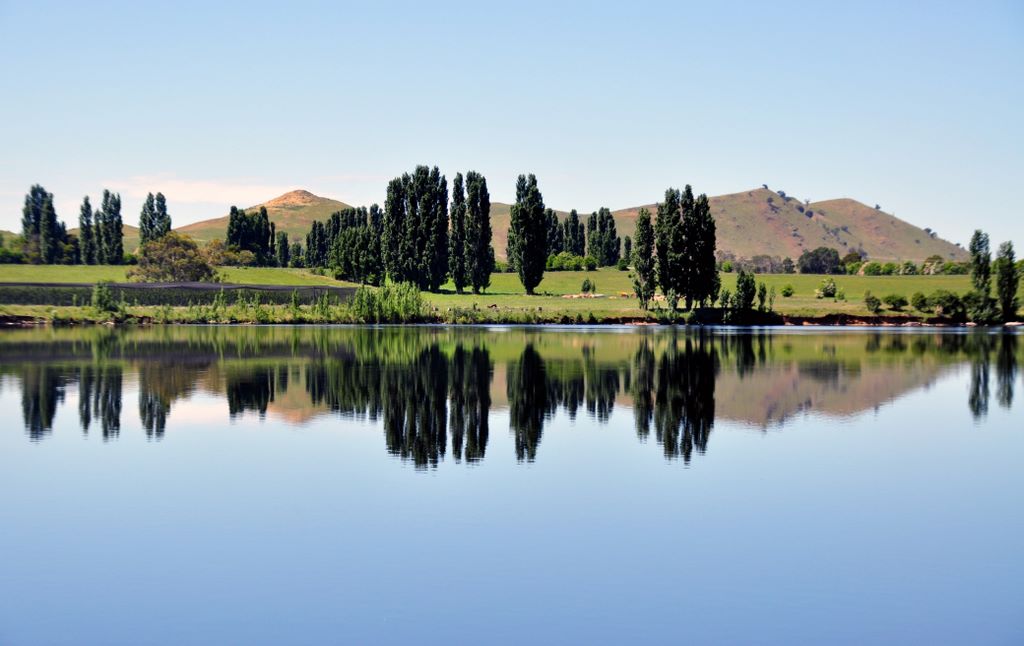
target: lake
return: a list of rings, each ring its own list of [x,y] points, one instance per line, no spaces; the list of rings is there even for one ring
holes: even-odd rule
[[[1024,643],[1024,430],[1021,334],[980,330],[858,329],[692,330],[657,328],[280,327],[43,328],[5,331],[0,336],[0,644],[449,643]]]

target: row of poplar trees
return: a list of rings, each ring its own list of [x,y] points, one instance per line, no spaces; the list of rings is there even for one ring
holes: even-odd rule
[[[459,294],[469,287],[475,294],[488,287],[495,264],[491,242],[490,199],[485,176],[472,171],[454,177],[450,204],[446,177],[436,167],[418,166],[414,171],[395,178],[388,185],[384,210],[375,205],[369,208],[349,209],[336,213],[326,222],[314,222],[306,239],[305,264],[310,267],[331,267],[338,277],[361,283],[380,284],[387,278],[395,282],[411,282],[423,290],[437,291],[450,277]]]
[[[40,185],[33,185],[26,195],[22,215],[23,258],[31,264],[121,264],[124,260],[123,237],[120,195],[104,190],[101,208],[94,212],[87,195],[84,199],[80,211],[78,235],[69,233],[64,222],[59,219],[55,211],[53,194],[48,192]]]
[[[659,286],[671,309],[677,309],[679,300],[684,300],[686,310],[696,305],[711,305],[718,296],[720,284],[715,255],[716,245],[716,228],[707,196],[703,194],[695,198],[691,187],[687,185],[683,191],[671,188],[666,191],[664,201],[658,205],[656,222],[652,225],[650,211],[642,208],[637,217],[632,256],[634,288],[642,307],[646,309]]]

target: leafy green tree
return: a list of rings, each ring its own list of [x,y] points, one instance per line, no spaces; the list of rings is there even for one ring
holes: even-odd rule
[[[1016,313],[1019,305],[1017,296],[1020,282],[1020,271],[1017,266],[1012,242],[1005,242],[1000,245],[993,267],[996,278],[996,291],[1003,322],[1013,321],[1016,317]]]
[[[293,242],[289,252],[289,266],[294,267],[304,267],[303,249],[300,242]]]
[[[798,259],[797,264],[800,273],[811,274],[839,274],[843,273],[843,267],[837,250],[826,247],[819,247],[813,250],[805,250]]]
[[[249,251],[254,255],[259,266],[268,266],[276,262],[274,250],[274,242],[276,235],[276,227],[271,223],[265,206],[261,206],[259,210],[249,214],[243,209],[232,206],[230,210],[225,242],[228,248],[235,252]]]
[[[621,241],[617,235],[615,221],[609,209],[603,207],[588,218],[587,229],[587,253],[595,258],[600,266],[611,266],[616,264],[620,257],[620,249]]]
[[[741,269],[737,276],[736,292],[733,301],[735,309],[742,311],[748,311],[752,310],[757,291],[754,275]]]
[[[989,236],[980,230],[975,230],[969,245],[971,276],[973,286],[976,291],[986,295],[990,293],[991,273],[991,257],[989,243]]]
[[[96,264],[96,245],[94,236],[93,219],[93,213],[89,198],[85,196],[80,209],[79,226],[80,252],[81,263],[91,265]]]
[[[627,261],[632,262],[632,238],[628,235],[623,238],[623,258],[627,259]]]
[[[43,203],[39,232],[39,242],[40,262],[47,264],[53,264],[59,261],[61,254],[62,235],[63,231],[56,214],[54,207],[52,194],[48,194]]]
[[[721,283],[716,261],[716,226],[706,194],[702,194],[695,200],[691,222],[691,233],[687,237],[689,259],[693,266],[692,277],[689,287],[688,301],[710,306],[717,298]]]
[[[449,215],[450,223],[449,256],[449,273],[458,293],[462,295],[464,287],[468,284],[466,236],[467,212],[462,173],[457,173],[453,181],[452,198]]]
[[[112,193],[108,190],[104,190],[100,209],[95,216],[96,236],[97,264],[103,264],[118,265],[123,263],[123,224],[121,214],[121,199],[119,194]]]
[[[495,266],[494,251],[492,245],[492,232],[490,220],[490,201],[485,176],[471,170],[466,176],[467,200],[467,215],[465,249],[466,257],[466,271],[473,293],[478,293],[490,286],[490,278]]]
[[[53,195],[45,190],[41,185],[33,185],[26,196],[22,214],[22,234],[24,242],[23,253],[28,262],[35,263],[52,264],[63,260],[63,245],[68,242],[66,230],[57,217],[54,206]]]
[[[517,180],[516,201],[511,210],[509,237],[509,260],[513,262],[527,294],[533,295],[535,287],[542,281],[547,255],[547,246],[545,206],[534,175],[520,175]]]
[[[650,212],[645,208],[641,208],[637,217],[635,234],[636,248],[632,257],[634,290],[643,310],[647,309],[656,289],[656,271],[654,253],[654,231],[651,221]]]
[[[171,233],[152,240],[142,246],[139,253],[138,264],[129,271],[129,277],[133,280],[141,282],[210,282],[218,279],[215,270],[208,263],[194,241],[189,237],[176,233]]]

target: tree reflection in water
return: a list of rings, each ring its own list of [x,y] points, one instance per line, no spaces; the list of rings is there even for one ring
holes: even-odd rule
[[[536,461],[545,428],[560,408],[574,421],[582,408],[597,425],[613,419],[617,403],[630,407],[637,438],[645,442],[653,432],[664,456],[686,463],[706,451],[716,419],[782,424],[807,409],[846,415],[873,408],[895,396],[931,382],[956,365],[967,367],[967,407],[977,420],[987,415],[993,391],[999,407],[1013,406],[1021,346],[1015,333],[893,333],[792,335],[780,340],[778,334],[665,330],[617,334],[438,328],[198,328],[190,330],[110,331],[64,331],[54,334],[0,334],[0,373],[18,379],[24,428],[33,442],[51,435],[56,414],[77,381],[78,427],[87,434],[98,426],[104,440],[117,438],[121,428],[123,383],[138,384],[138,418],[147,437],[160,440],[168,431],[168,417],[174,402],[198,389],[226,399],[229,419],[252,412],[262,419],[274,411],[291,410],[300,424],[325,413],[380,423],[387,452],[420,468],[437,467],[450,449],[454,462],[478,463],[488,454],[492,400],[507,397],[511,435],[517,461]]]

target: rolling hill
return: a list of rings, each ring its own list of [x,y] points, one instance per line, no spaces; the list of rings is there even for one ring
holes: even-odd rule
[[[712,213],[716,219],[719,251],[741,258],[749,258],[760,254],[797,259],[803,251],[823,246],[835,248],[843,255],[852,250],[861,250],[874,260],[921,260],[936,254],[952,260],[965,260],[968,256],[964,249],[883,211],[847,198],[805,203],[764,188],[710,198]],[[332,213],[350,207],[343,202],[315,195],[305,190],[296,190],[246,209],[250,211],[265,206],[272,221],[293,240],[303,240],[313,221],[327,219]],[[498,259],[505,260],[511,205],[493,201],[491,211],[494,250]],[[224,237],[229,219],[225,216],[186,225],[175,229],[201,242]],[[632,235],[640,206],[613,211],[619,236]],[[125,249],[134,251],[138,243],[138,228],[125,225]],[[650,204],[645,206],[655,215],[658,205]],[[568,215],[568,211],[556,211],[563,220]],[[585,220],[588,214],[580,212],[580,217]]]
[[[276,226],[278,231],[285,231],[291,240],[304,240],[314,220],[327,220],[332,213],[351,207],[343,202],[318,196],[304,190],[295,190],[261,204],[246,208],[247,212],[255,211],[261,207],[266,207],[269,217]],[[201,243],[218,238],[223,239],[227,229],[228,215],[186,225],[174,229],[188,235]]]

